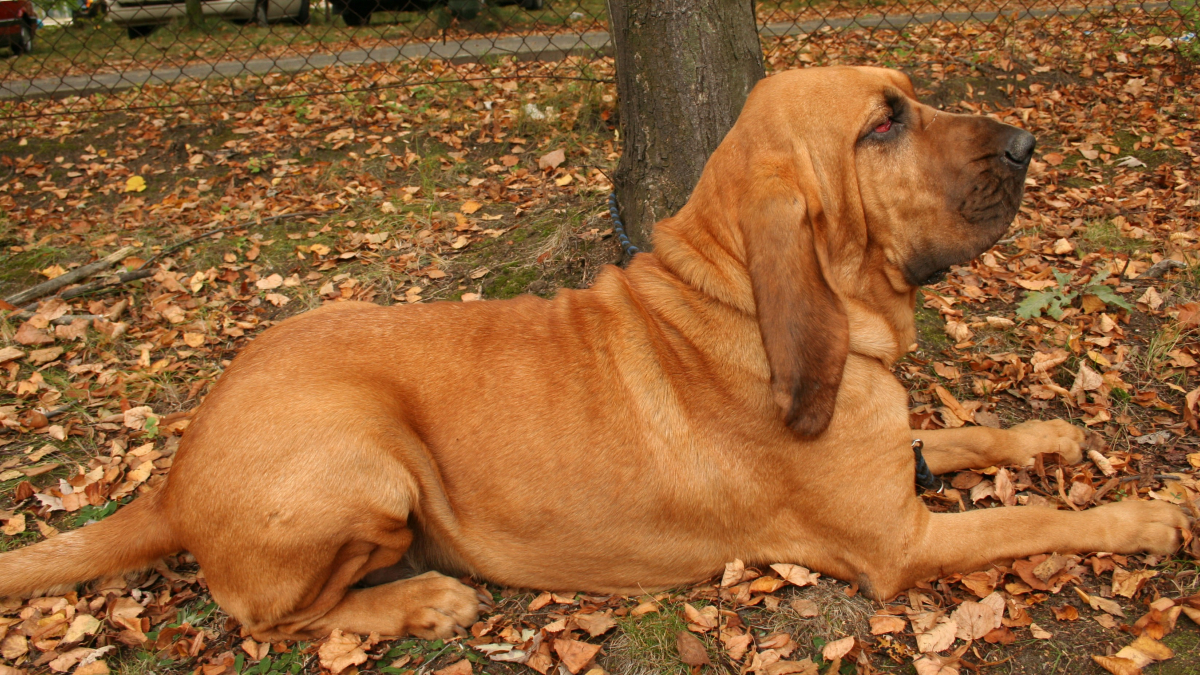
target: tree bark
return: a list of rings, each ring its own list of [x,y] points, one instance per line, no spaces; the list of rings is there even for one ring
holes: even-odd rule
[[[647,250],[654,223],[676,212],[684,204],[698,180],[707,159],[733,125],[751,88],[765,73],[752,0],[609,0],[610,25],[615,45],[620,121],[624,149],[615,176],[615,188],[627,233],[637,246]]]
[[[199,30],[202,20],[202,10],[200,0],[185,0],[185,11],[187,23],[187,27],[192,30]]]

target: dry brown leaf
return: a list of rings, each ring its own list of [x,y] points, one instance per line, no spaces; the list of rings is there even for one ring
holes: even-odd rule
[[[994,628],[1000,624],[992,607],[977,602],[965,601],[952,613],[951,618],[956,625],[956,638],[964,640],[975,640],[980,639]]]
[[[685,603],[684,608],[685,619],[689,624],[688,628],[694,632],[706,632],[717,627],[717,620],[718,614],[717,609],[714,605],[709,605],[698,610],[690,604]]]
[[[810,618],[818,616],[820,613],[818,605],[813,600],[804,598],[794,598],[789,602],[789,606],[802,618]]]
[[[652,601],[646,601],[638,605],[630,611],[630,615],[634,617],[638,617],[649,613],[658,612],[660,608],[656,602]],[[531,609],[530,611],[535,611]]]
[[[462,659],[444,668],[434,671],[432,675],[470,675],[474,672],[470,661],[466,659]]]
[[[773,593],[787,584],[785,580],[772,577],[761,577],[751,582],[749,587],[750,593]]]
[[[322,667],[336,674],[352,666],[356,666],[365,662],[368,658],[365,652],[360,648],[361,640],[357,635],[344,633],[339,629],[335,629],[324,644],[318,649],[318,656]]]
[[[553,646],[564,666],[574,675],[582,670],[593,659],[600,649],[599,645],[573,640],[560,638],[555,640]]]
[[[942,618],[939,622],[927,631],[916,634],[916,639],[918,650],[923,653],[938,652],[948,649],[954,642],[958,628],[957,623],[947,618]]]
[[[735,661],[740,661],[745,655],[747,651],[753,642],[752,636],[748,634],[740,635],[723,635],[721,639],[729,658]]]
[[[1147,580],[1156,576],[1159,572],[1152,570],[1129,571],[1118,567],[1113,572],[1113,583],[1112,588],[1113,594],[1132,599],[1141,589]]]
[[[934,655],[927,655],[917,659],[912,663],[918,675],[959,675],[960,672],[953,660],[948,663],[943,663],[941,659]]]
[[[845,657],[855,646],[855,638],[851,636],[827,643],[822,649],[822,658],[827,661],[831,661]]]
[[[702,641],[687,631],[679,631],[677,634],[677,648],[680,658],[685,664],[695,667],[712,665],[709,657],[706,649]]]
[[[796,586],[801,587],[815,585],[821,574],[812,572],[806,568],[798,565],[781,563],[777,563],[770,566],[782,579]]]
[[[904,631],[907,623],[903,617],[891,615],[877,615],[870,617],[869,621],[872,635],[880,635],[900,632]]]
[[[592,637],[596,637],[606,632],[616,626],[616,622],[610,612],[598,612],[589,614],[579,614],[574,617],[577,625]]]
[[[1142,669],[1136,665],[1134,661],[1124,658],[1112,656],[1092,656],[1093,660],[1104,669],[1113,675],[1142,675]]]
[[[554,169],[561,165],[565,160],[565,152],[559,148],[540,157],[538,161],[538,167],[543,170],[550,169]]]
[[[745,576],[745,567],[743,561],[736,559],[733,562],[726,563],[720,586],[726,588],[733,586],[741,582]]]
[[[1113,600],[1088,594],[1079,587],[1075,587],[1076,592],[1080,598],[1095,610],[1101,611],[1124,618],[1125,615],[1120,605]]]
[[[764,675],[818,675],[819,671],[818,667],[811,659],[807,658],[802,661],[796,661],[780,660],[770,664],[760,671]]]

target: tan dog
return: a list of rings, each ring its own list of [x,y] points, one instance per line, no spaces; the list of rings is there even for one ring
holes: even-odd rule
[[[101,522],[0,557],[0,595],[13,595],[140,566],[184,548],[200,562],[215,599],[260,639],[313,637],[335,630],[445,637],[476,619],[474,590],[438,572],[390,582],[400,561],[517,587],[631,593],[703,581],[736,557],[753,564],[795,561],[888,598],[920,580],[1046,551],[1172,552],[1187,521],[1174,505],[1132,500],[1079,512],[1020,506],[931,515],[916,494],[905,390],[888,369],[913,340],[916,286],[992,246],[1016,214],[1034,138],[986,117],[951,115],[919,104],[905,76],[878,68],[811,69],[774,75],[754,88],[736,125],[712,157],[688,205],[655,228],[655,253],[638,255],[626,270],[607,268],[589,291],[562,290],[556,298],[389,307],[343,302],[298,316],[262,334],[233,363],[192,420],[165,486]],[[1077,462],[1083,431],[1058,421],[1026,423],[1007,431],[973,428],[920,433],[933,472],[1027,462],[1038,452],[1057,452]]]

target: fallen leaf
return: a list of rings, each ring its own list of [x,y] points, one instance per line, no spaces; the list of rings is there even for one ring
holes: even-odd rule
[[[565,160],[565,152],[559,148],[540,157],[538,161],[538,167],[543,170],[550,169],[554,169],[561,165]]]
[[[1151,570],[1128,571],[1118,567],[1113,572],[1113,580],[1112,589],[1114,594],[1129,598],[1133,598],[1141,589],[1147,580],[1156,576],[1159,572]]]
[[[7,519],[2,529],[3,534],[9,536],[14,536],[25,531],[26,525],[26,516],[23,514],[17,514]],[[16,474],[19,476],[22,474]]]
[[[931,656],[923,656],[913,661],[913,665],[917,675],[959,675],[959,669],[953,665],[953,660],[948,664],[941,661],[938,657],[930,655]]]
[[[1052,612],[1056,620],[1061,621],[1075,621],[1079,619],[1079,614],[1077,609],[1072,605],[1065,605],[1061,607],[1052,607]]]
[[[1036,639],[1047,640],[1052,638],[1053,635],[1043,629],[1035,623],[1030,623],[1029,628],[1032,636]]]
[[[34,350],[29,353],[29,357],[34,365],[40,365],[51,362],[57,359],[62,355],[64,350],[60,347],[52,347],[44,349]]]
[[[255,284],[256,287],[261,290],[272,290],[278,288],[283,285],[284,278],[280,274],[276,273],[264,278],[260,278]]]
[[[907,624],[904,618],[892,615],[878,615],[870,617],[869,621],[872,635],[878,635],[903,632]]]
[[[318,650],[318,656],[322,666],[336,675],[347,668],[364,663],[368,658],[365,652],[360,648],[361,640],[356,634],[345,634],[339,629],[334,629],[328,639]]]
[[[2,364],[10,361],[19,360],[25,357],[25,352],[16,347],[9,346],[9,347],[0,348],[0,364]]]
[[[616,626],[616,622],[610,612],[597,612],[589,614],[580,614],[575,616],[575,621],[578,626],[584,630],[592,637],[596,637],[606,632]]]
[[[131,192],[141,192],[145,190],[147,186],[143,177],[139,175],[132,175],[126,182],[124,192],[128,193]]]
[[[710,605],[706,606],[698,610],[690,604],[685,603],[684,608],[685,619],[689,622],[689,629],[695,632],[706,632],[717,627],[717,618],[718,614],[716,606]]]
[[[997,617],[991,607],[978,602],[965,601],[952,613],[951,618],[957,626],[956,637],[963,640],[976,640],[981,638],[998,625]]]
[[[136,430],[140,430],[145,428],[148,420],[154,417],[152,408],[148,406],[138,406],[125,411],[123,414],[123,422],[125,427]]]
[[[744,563],[739,559],[735,559],[733,562],[726,563],[720,586],[726,588],[733,586],[742,582],[746,574]]]
[[[787,582],[799,587],[815,585],[821,574],[812,572],[803,566],[791,564],[778,563],[770,565],[771,569]]]
[[[677,634],[677,648],[681,661],[687,665],[695,667],[710,666],[711,662],[703,642],[688,631],[679,631]]]
[[[26,345],[51,344],[56,340],[47,331],[41,328],[37,328],[27,321],[19,326],[17,331],[12,339],[19,344]]]
[[[836,659],[841,659],[853,649],[855,645],[855,638],[851,636],[827,643],[822,649],[822,658],[827,661],[832,661]]]
[[[460,210],[463,214],[471,215],[480,209],[482,205],[480,203],[473,200],[469,200],[461,205]]]
[[[1124,618],[1125,615],[1120,605],[1113,600],[1088,594],[1079,587],[1074,587],[1077,594],[1093,609]]]
[[[61,641],[68,644],[80,641],[85,635],[94,635],[100,628],[102,624],[99,620],[92,616],[87,614],[78,614],[72,621]]]
[[[937,624],[927,631],[916,634],[916,639],[918,650],[923,653],[938,652],[948,649],[954,642],[958,628],[957,623],[947,618],[942,618]]]
[[[470,661],[466,659],[462,659],[444,668],[434,671],[432,675],[470,675],[474,672]]]
[[[1124,658],[1112,656],[1101,656],[1092,656],[1095,663],[1096,663],[1113,675],[1142,675],[1142,669],[1136,665],[1134,661]]]
[[[600,649],[600,645],[573,640],[560,638],[555,640],[553,644],[554,650],[558,655],[564,665],[572,675],[578,673],[593,659]]]

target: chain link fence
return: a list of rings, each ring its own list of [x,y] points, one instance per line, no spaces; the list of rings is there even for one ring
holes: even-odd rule
[[[605,0],[0,0],[0,119],[172,106],[216,105],[457,80],[523,76],[608,80],[611,50]],[[764,0],[755,6],[769,70],[812,64],[871,63],[901,67],[966,67],[983,72],[1031,71],[1054,64],[1065,48],[1097,60],[1120,52],[1126,60],[1144,52],[1170,53],[1174,64],[1189,64],[1196,58],[1199,16],[1195,0],[1127,4],[1080,0]]]

